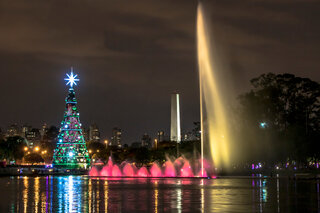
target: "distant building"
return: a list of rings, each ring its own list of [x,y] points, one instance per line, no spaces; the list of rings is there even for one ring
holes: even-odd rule
[[[27,124],[24,124],[22,127],[19,135],[24,138],[25,138],[27,143],[30,148],[33,148],[35,146],[40,145],[40,143],[43,138],[43,136],[41,134],[41,130],[40,130],[36,128],[32,128],[32,126]]]
[[[25,137],[30,148],[34,148],[32,147],[36,146],[40,144],[41,137],[40,130],[35,128],[34,128],[30,130],[26,132],[26,133]]]
[[[151,138],[146,132],[142,137],[141,142],[141,146],[144,147],[151,148],[152,146],[151,142]]]
[[[6,137],[19,136],[21,136],[21,134],[19,126],[16,124],[12,124],[12,126],[11,124],[7,130]]]
[[[89,131],[89,141],[96,142],[100,142],[100,132],[96,124],[94,124],[90,126]]]
[[[162,142],[165,141],[165,132],[163,131],[158,131],[157,136],[157,140],[158,142]]]
[[[22,132],[21,136],[23,137],[27,137],[26,136],[29,131],[31,131],[32,127],[30,125],[26,124],[25,123],[22,127]]]
[[[121,140],[122,132],[120,128],[115,127],[114,129],[113,127],[111,141],[109,143],[110,146],[116,146],[121,147]]]
[[[182,135],[182,139],[181,137],[182,141],[188,141],[190,139],[190,135],[187,133],[183,134]]]
[[[171,125],[170,140],[178,143],[181,141],[181,137],[180,120],[180,111],[179,94],[177,93],[173,93],[171,96]]]
[[[46,123],[44,123],[40,131],[41,139],[42,140],[44,140],[45,135],[47,134],[48,128]]]

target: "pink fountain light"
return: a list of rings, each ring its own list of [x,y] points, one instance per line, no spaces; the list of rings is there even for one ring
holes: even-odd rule
[[[150,172],[152,177],[162,177],[162,172],[160,167],[159,167],[157,163],[153,163],[152,168],[151,166]]]
[[[116,165],[115,164],[112,168],[112,176],[115,177],[121,177],[122,175],[120,168]]]
[[[108,166],[105,166],[105,168],[104,166],[100,172],[100,176],[106,176],[104,177],[111,176],[111,174],[110,170]]]
[[[140,177],[148,177],[149,175],[149,173],[146,167],[141,167],[138,172],[137,176]]]
[[[89,176],[99,176],[99,173],[96,167],[92,167],[92,168],[89,172]]]
[[[184,165],[183,166],[180,170],[180,176],[183,177],[194,177],[194,175],[191,167],[188,161],[185,161]]]
[[[198,175],[198,177],[208,177],[206,170],[204,169],[202,173],[201,168]]]
[[[135,173],[133,167],[132,168],[131,164],[127,163],[126,164],[123,169],[123,176],[130,177],[136,176],[135,175]]]
[[[167,177],[176,177],[175,167],[174,166],[172,162],[170,161],[166,161],[164,167],[165,165],[165,171],[164,176]]]
[[[163,177],[209,177],[208,173],[213,174],[212,166],[206,161],[204,161],[204,168],[203,173],[199,167],[200,164],[196,161],[193,165],[194,167],[193,169],[189,161],[181,157],[172,162],[171,160],[167,160],[162,166],[162,168],[157,164],[159,163],[154,162],[149,169],[144,166],[138,169],[133,163],[124,162],[119,165],[114,164],[110,158],[108,162],[100,171],[96,168],[98,167],[94,167],[89,171],[89,175],[94,177],[98,176],[105,177],[154,177],[158,178]],[[215,176],[210,175],[211,178],[215,178]]]

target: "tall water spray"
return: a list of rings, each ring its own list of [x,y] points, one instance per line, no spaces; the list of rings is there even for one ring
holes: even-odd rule
[[[201,124],[201,159],[208,158],[209,156],[204,156],[204,146],[208,145],[210,152],[211,158],[216,168],[217,167],[227,167],[230,161],[229,144],[230,136],[229,138],[228,128],[225,97],[222,96],[222,85],[223,83],[219,77],[216,63],[211,49],[210,36],[208,25],[206,21],[203,5],[200,1],[197,11],[197,40],[198,62],[199,70],[200,92],[200,102]],[[202,167],[203,169],[203,162]]]

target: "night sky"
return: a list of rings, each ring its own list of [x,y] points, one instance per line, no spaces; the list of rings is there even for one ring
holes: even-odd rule
[[[185,0],[119,0],[97,1],[11,1],[0,0],[0,127],[5,130],[11,123],[28,124],[40,128],[43,123],[59,125],[63,117],[64,100],[68,90],[63,79],[72,65],[80,78],[80,82],[76,89],[82,124],[87,127],[94,122],[100,127],[103,139],[111,136],[112,128],[116,126],[123,129],[123,144],[138,141],[145,132],[152,136],[159,130],[164,130],[168,133],[170,125],[170,94],[176,90],[181,94],[181,110],[182,132],[193,129],[193,121],[199,121],[199,96],[197,72],[195,28],[197,1]],[[203,2],[211,20],[212,39],[215,44],[214,48],[224,66],[223,72],[231,73],[235,96],[249,89],[249,80],[263,73],[270,72],[281,73],[288,72],[320,82],[320,1],[300,0],[242,0],[210,1]]]

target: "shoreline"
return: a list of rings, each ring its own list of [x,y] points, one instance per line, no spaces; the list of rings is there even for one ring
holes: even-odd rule
[[[215,178],[220,179],[234,178],[253,179],[271,179],[276,178],[298,180],[296,179],[311,180],[320,180],[320,171],[316,170],[297,170],[293,171],[289,170],[279,170],[275,171],[265,170],[263,171],[255,171],[254,173],[249,171],[236,171],[227,173],[223,173],[217,174]],[[44,168],[41,166],[15,166],[9,167],[0,168],[0,177],[13,176],[28,176],[32,177],[41,176],[52,176],[85,175],[89,175],[89,169],[83,169],[51,168]],[[170,178],[168,177],[139,177],[121,176],[117,177],[107,176],[108,177],[100,176],[92,176],[92,178],[154,178]],[[211,179],[213,178],[190,177],[169,177],[172,178],[207,179]]]

